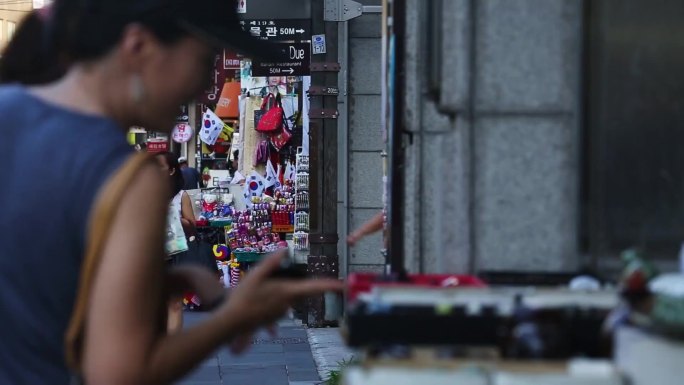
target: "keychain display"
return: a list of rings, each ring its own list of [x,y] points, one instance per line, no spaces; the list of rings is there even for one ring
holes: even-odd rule
[[[294,248],[295,250],[300,251],[308,250],[309,248],[309,234],[305,232],[301,231],[300,232],[296,232],[293,236]]]
[[[253,209],[235,213],[231,230],[227,232],[226,239],[230,248],[237,254],[244,253],[262,253],[274,251],[284,246],[287,247],[286,242],[284,245],[279,234],[273,231],[273,216],[271,210],[271,204],[265,203],[259,203],[254,205]]]
[[[306,212],[301,211],[296,214],[295,225],[295,231],[298,232],[308,232],[309,230],[309,214]]]
[[[296,204],[296,209],[299,210],[307,210],[307,212],[310,208],[309,199],[309,193],[306,191],[302,191],[297,193]]]
[[[310,166],[309,160],[309,156],[304,154],[302,149],[301,147],[297,149],[296,162],[297,167],[297,171],[304,172],[309,172]]]
[[[296,201],[294,181],[289,181],[273,189],[273,197],[267,195],[253,196],[251,202],[251,208],[244,211],[234,212],[233,217],[233,224],[231,228],[226,234],[226,241],[235,256],[236,267],[230,270],[231,276],[229,280],[231,285],[236,285],[240,275],[249,270],[252,264],[258,262],[265,254],[289,247],[288,243],[281,237],[281,233],[293,233],[295,226],[295,205]]]
[[[309,249],[309,233],[310,229],[309,222],[310,198],[309,193],[310,169],[309,156],[304,154],[303,148],[298,148],[296,158],[295,170],[296,174],[295,179],[295,207],[296,211],[295,218],[295,234],[293,235],[294,251],[304,251]]]
[[[303,190],[308,191],[309,189],[309,173],[303,172],[299,172],[296,177],[296,186],[298,191],[302,191]]]
[[[294,217],[296,200],[295,197],[295,189],[292,182],[288,181],[275,190],[275,202],[272,211],[272,230],[276,233],[290,233],[294,232]]]

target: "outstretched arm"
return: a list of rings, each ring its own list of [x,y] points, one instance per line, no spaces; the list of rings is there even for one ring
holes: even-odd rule
[[[382,230],[384,222],[384,214],[381,212],[365,223],[358,229],[348,236],[348,243],[353,246],[360,240],[365,237],[378,231]]]
[[[82,368],[85,383],[102,385],[137,384],[167,384],[179,379],[215,350],[242,335],[247,334],[278,319],[293,302],[307,296],[330,290],[341,290],[341,284],[337,281],[326,280],[290,281],[270,279],[270,275],[279,266],[282,255],[272,256],[247,275],[242,283],[213,314],[200,325],[171,335],[163,333],[163,319],[168,291],[162,255],[167,204],[163,199],[143,199],[139,198],[168,196],[168,185],[157,166],[151,165],[142,170],[123,197],[104,249],[92,289],[87,318]]]

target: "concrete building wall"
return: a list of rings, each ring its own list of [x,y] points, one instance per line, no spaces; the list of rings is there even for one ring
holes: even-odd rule
[[[344,242],[347,235],[382,210],[382,162],[381,153],[386,148],[382,137],[381,118],[381,29],[382,19],[379,13],[367,13],[360,17],[349,21],[349,65],[348,72],[349,80],[348,111],[349,115],[348,128],[348,154],[346,163],[338,166],[347,168],[348,176],[346,183],[348,194],[347,210],[338,211],[338,215],[346,215],[346,228],[339,227],[341,242]],[[353,248],[339,247],[341,261],[347,261],[347,272],[371,271],[378,272],[383,270],[384,258],[381,253],[382,245],[382,235],[378,233],[363,240]],[[382,1],[376,0],[360,1],[365,5],[380,5]],[[339,187],[344,189],[344,180]]]
[[[442,27],[441,99],[431,100],[426,90],[427,44],[426,1],[408,0],[406,116],[409,130],[414,132],[412,144],[407,147],[406,260],[409,270],[429,272],[462,272],[478,270],[536,270],[555,271],[575,268],[579,260],[577,239],[578,195],[579,92],[582,15],[580,2],[573,0],[444,0]]]
[[[0,4],[0,50],[3,50],[7,44],[7,42],[11,39],[13,30],[18,27],[19,24],[25,15],[33,9],[33,5],[31,1],[27,1],[23,2],[6,2],[6,4]]]

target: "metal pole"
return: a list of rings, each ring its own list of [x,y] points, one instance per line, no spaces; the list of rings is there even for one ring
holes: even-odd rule
[[[390,111],[391,123],[388,131],[389,163],[388,181],[390,189],[388,196],[388,251],[387,262],[389,271],[393,276],[405,274],[404,257],[404,197],[405,189],[404,182],[405,164],[403,144],[404,118],[405,60],[406,10],[406,0],[393,0],[390,11],[391,22],[389,47],[390,51],[389,64],[390,70],[389,74],[390,82],[388,93],[390,103],[392,107]]]
[[[340,93],[338,97],[338,175],[338,231],[342,235],[339,237],[338,248],[340,255],[340,275],[345,278],[348,272],[349,254],[349,248],[347,244],[346,235],[349,231],[348,217],[349,215],[349,185],[348,181],[349,175],[349,98],[348,90],[349,68],[349,23],[346,21],[338,23],[338,58],[341,68],[338,83],[340,87]]]

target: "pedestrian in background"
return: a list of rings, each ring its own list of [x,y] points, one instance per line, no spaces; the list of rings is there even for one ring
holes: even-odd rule
[[[189,167],[187,157],[179,157],[177,163],[179,164],[182,175],[184,181],[183,190],[194,190],[200,188],[201,177],[199,172],[193,167]]]
[[[238,171],[239,165],[239,150],[235,150],[232,155],[232,160],[230,160],[229,167],[230,174],[235,177],[235,173]]]
[[[155,154],[163,173],[169,177],[169,183],[171,191],[166,224],[167,229],[165,246],[166,260],[169,267],[182,263],[188,263],[191,242],[195,242],[195,219],[189,195],[183,189],[184,182],[180,166],[176,159],[175,155],[169,152]],[[171,297],[169,301],[167,328],[169,333],[179,332],[183,325],[183,309],[182,298]],[[195,252],[197,247],[192,247]]]
[[[2,81],[38,86],[8,85],[0,87],[1,140],[0,160],[11,183],[0,184],[0,241],[4,250],[0,256],[0,342],[0,384],[70,384],[74,373],[87,384],[166,384],[179,379],[219,348],[279,319],[294,301],[329,290],[340,290],[339,281],[327,280],[293,282],[269,278],[280,264],[281,254],[270,257],[248,275],[226,300],[219,301],[216,310],[201,324],[172,335],[163,332],[166,301],[174,291],[217,289],[197,271],[166,272],[163,264],[165,225],[169,194],[168,178],[153,161],[147,161],[124,191],[105,236],[86,304],[81,353],[71,372],[66,363],[65,335],[75,304],[82,259],[89,243],[89,225],[103,219],[93,214],[94,204],[107,194],[110,180],[135,153],[126,140],[127,129],[134,125],[169,133],[179,106],[201,92],[218,48],[225,45],[269,58],[267,46],[242,31],[233,1],[203,0],[55,0],[52,14],[31,16],[29,23],[20,26],[17,35],[32,38],[20,45],[11,42],[0,63]],[[21,69],[21,58],[34,58],[29,71]],[[50,225],[50,231],[40,231],[39,224]],[[48,163],[51,173],[43,172]]]

